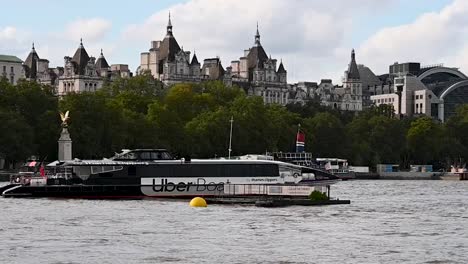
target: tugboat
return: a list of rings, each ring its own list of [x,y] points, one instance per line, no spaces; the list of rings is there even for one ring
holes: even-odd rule
[[[192,198],[198,196],[209,197],[229,194],[236,195],[279,195],[290,196],[299,195],[306,196],[315,189],[324,189],[338,179],[323,177],[316,177],[314,173],[306,171],[300,166],[278,161],[265,160],[175,159],[166,149],[136,149],[134,150],[125,150],[111,158],[105,158],[101,160],[82,160],[78,159],[63,161],[56,161],[47,165],[42,176],[34,175],[26,182],[15,183],[2,187],[0,193],[4,197],[59,197],[82,198],[133,198],[154,197],[177,198]],[[243,188],[243,192],[237,191]],[[224,191],[229,188],[229,192]]]

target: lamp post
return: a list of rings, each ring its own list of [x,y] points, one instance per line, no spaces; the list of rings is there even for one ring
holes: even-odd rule
[[[233,125],[233,121],[234,121],[232,116],[231,115],[230,124],[230,132],[229,143],[228,156],[229,160],[231,158],[232,146],[232,135]]]

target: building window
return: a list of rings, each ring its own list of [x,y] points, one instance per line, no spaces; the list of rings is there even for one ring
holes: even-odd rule
[[[424,98],[423,95],[420,95],[420,99],[423,99]]]
[[[3,66],[3,72],[6,72],[6,66]]]
[[[11,69],[11,73],[14,73],[14,67],[13,66],[9,69]]]
[[[10,76],[10,80],[11,84],[14,84],[14,76]]]
[[[416,104],[415,107],[415,113],[418,113],[418,106],[420,105]]]
[[[420,107],[420,112],[423,113],[423,104],[421,102]]]

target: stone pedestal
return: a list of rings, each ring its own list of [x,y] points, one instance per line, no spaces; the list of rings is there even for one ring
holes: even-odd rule
[[[61,135],[58,141],[58,159],[63,161],[64,160],[72,160],[72,141],[70,137],[70,135],[67,128],[63,126],[62,130]]]

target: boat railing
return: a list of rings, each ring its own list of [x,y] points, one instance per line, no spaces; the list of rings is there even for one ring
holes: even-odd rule
[[[322,188],[322,186],[296,185],[279,185],[257,184],[224,184],[223,190],[219,192],[219,196],[308,196],[312,192],[318,188]]]

